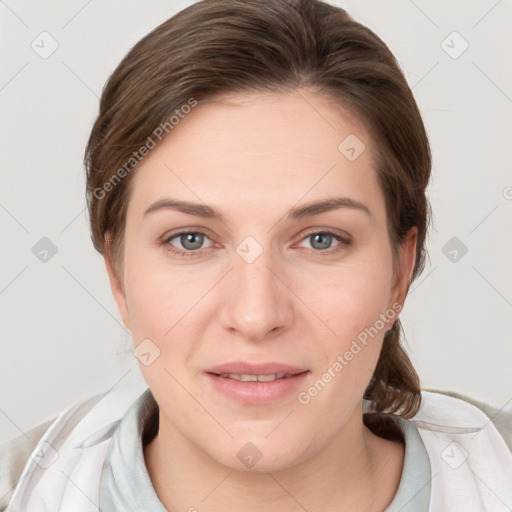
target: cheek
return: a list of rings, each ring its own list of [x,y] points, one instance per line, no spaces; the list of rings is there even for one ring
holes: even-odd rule
[[[149,387],[158,395],[158,390],[166,390],[156,399],[167,400],[167,394],[175,396],[179,395],[180,389],[173,377],[180,382],[185,381],[191,355],[196,351],[198,335],[193,331],[201,322],[197,317],[199,309],[194,307],[200,297],[195,297],[201,290],[194,290],[193,283],[186,284],[176,276],[172,279],[161,274],[155,267],[149,272],[142,271],[136,276],[133,272],[126,289],[132,337],[136,351],[139,344],[151,355],[148,364],[139,358],[139,367]],[[188,403],[185,402],[182,407],[184,411]]]
[[[332,283],[327,293],[309,296],[320,316],[324,315],[325,323],[329,328],[324,331],[324,335],[315,337],[315,346],[316,358],[315,371],[297,397],[299,403],[309,408],[310,413],[319,414],[328,409],[331,419],[336,425],[346,421],[348,413],[356,407],[373,375],[380,353],[387,324],[380,317],[388,312],[389,283],[382,274],[370,272],[364,274],[354,272],[350,272]]]
[[[131,243],[128,234],[125,246],[125,293],[130,324],[135,345],[139,342],[139,338],[160,339],[172,325],[173,316],[183,294],[183,288],[178,282],[174,282],[172,286],[163,269],[154,264],[140,245],[136,243]]]
[[[186,313],[187,305],[193,299],[191,286],[184,286],[178,279],[170,280],[163,277],[159,280],[157,273],[145,275],[142,274],[128,282],[126,289],[127,302],[134,341],[138,337],[148,337],[157,340],[163,339],[172,332],[173,328]]]
[[[172,359],[188,358],[190,353],[194,351],[201,338],[200,331],[207,326],[215,312],[209,293],[224,271],[212,267],[205,269],[198,265],[173,264],[163,257],[155,257],[155,250],[144,250],[133,246],[126,254],[126,273],[125,286],[128,312],[133,339],[135,346],[144,339],[149,338],[156,344],[163,355],[172,352]]]
[[[338,344],[344,345],[348,339],[358,335],[361,331],[375,323],[384,312],[388,309],[392,283],[391,261],[384,261],[380,258],[364,261],[360,261],[334,269],[304,277],[301,281],[298,295],[305,297],[304,301],[311,305],[313,310],[322,319],[332,338],[338,339]]]
[[[330,273],[329,279],[316,275],[303,281],[302,293],[307,294],[307,302],[313,305],[313,309],[327,326],[322,335],[315,337],[317,360],[316,371],[309,381],[302,397],[304,403],[314,402],[313,408],[333,407],[342,414],[348,403],[361,397],[371,378],[378,360],[384,335],[390,324],[382,320],[382,316],[395,317],[395,311],[391,311],[389,302],[392,279],[391,252],[388,260],[382,257],[383,252],[381,248],[380,258],[369,256],[359,260],[354,264],[341,267]]]

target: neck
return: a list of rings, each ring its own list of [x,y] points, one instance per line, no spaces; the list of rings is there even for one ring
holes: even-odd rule
[[[385,440],[375,435],[363,424],[361,411],[356,411],[340,433],[315,456],[286,469],[269,472],[241,471],[227,467],[216,462],[173,428],[160,413],[159,433],[145,448],[144,453],[149,474],[159,499],[168,510],[212,511],[237,510],[245,512],[264,510],[269,512],[305,510],[309,512],[322,511],[357,511],[384,510],[392,500],[398,487],[403,466],[404,449],[402,444]]]

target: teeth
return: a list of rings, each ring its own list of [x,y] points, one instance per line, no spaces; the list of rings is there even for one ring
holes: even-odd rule
[[[288,375],[283,373],[277,373],[279,374],[263,375],[259,375],[237,374],[222,374],[219,376],[229,378],[245,382],[267,382],[283,378]]]
[[[266,382],[275,380],[284,376],[283,374],[274,374],[272,375],[264,375],[258,376],[258,381],[262,382]],[[281,377],[278,376],[281,375]]]

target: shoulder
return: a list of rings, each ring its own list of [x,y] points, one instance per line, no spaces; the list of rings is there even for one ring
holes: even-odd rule
[[[512,452],[512,402],[500,408],[460,393],[452,391],[427,388],[423,388],[422,393],[422,406],[420,415],[428,416],[434,419],[438,422],[443,422],[448,425],[454,422],[461,427],[475,425],[475,421],[481,428],[490,423],[493,425],[505,442],[510,451]]]
[[[408,420],[418,431],[428,456],[430,467],[431,500],[430,504],[431,510],[447,510],[451,511],[484,510],[500,511],[512,510],[512,452],[510,446],[511,428],[509,411],[499,409],[487,404],[455,392],[429,389],[423,389],[422,394],[422,401],[420,409],[416,415]]]
[[[41,438],[55,420],[54,418],[36,426],[11,440],[0,444],[0,511],[4,511],[20,478],[22,472],[29,458],[35,447]]]
[[[47,466],[53,465],[53,459],[64,460],[71,448],[85,448],[96,445],[110,438],[123,415],[138,394],[129,389],[110,389],[75,403],[64,410],[57,417],[36,426],[14,439],[0,445],[0,512],[4,511],[16,493],[24,493],[23,489],[30,478],[24,478],[38,466],[45,467],[37,457],[43,457]],[[45,474],[50,472],[46,469]]]

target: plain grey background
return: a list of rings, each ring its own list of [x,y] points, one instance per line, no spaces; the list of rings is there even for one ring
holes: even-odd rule
[[[106,79],[129,48],[153,28],[192,2],[178,1],[56,1],[49,3],[8,0],[0,2],[3,64],[0,77],[1,131],[1,161],[0,218],[2,249],[0,284],[1,337],[0,441],[7,440],[52,417],[74,403],[105,390],[124,386],[135,398],[146,387],[132,352],[130,335],[121,324],[101,259],[90,242],[85,206],[83,158],[84,147],[98,109],[98,99]],[[355,19],[369,26],[387,43],[400,62],[424,116],[433,151],[434,167],[429,193],[435,218],[428,242],[430,262],[413,285],[401,317],[407,338],[406,346],[425,386],[461,392],[506,409],[512,404],[512,171],[512,47],[510,43],[511,1],[349,0],[330,3],[344,7]]]

